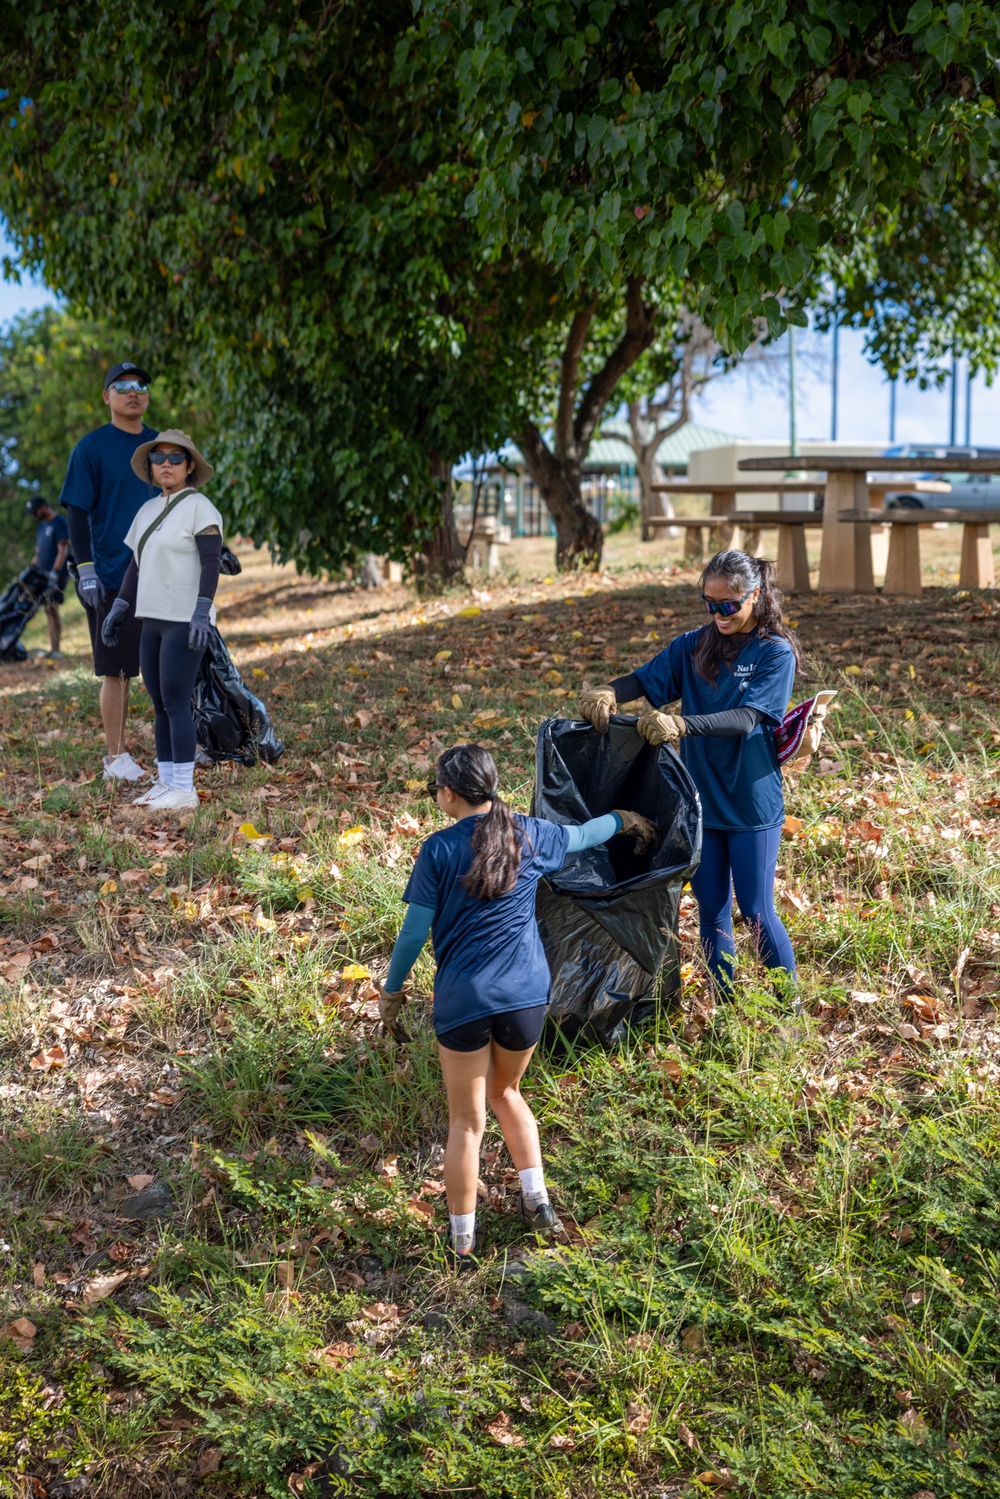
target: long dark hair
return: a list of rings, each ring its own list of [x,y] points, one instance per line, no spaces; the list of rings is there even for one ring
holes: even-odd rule
[[[699,584],[701,592],[710,578],[723,578],[736,599],[755,587],[760,590],[752,612],[760,637],[779,637],[788,642],[794,652],[797,668],[801,663],[801,652],[795,636],[784,624],[782,618],[782,593],[775,580],[775,564],[768,560],[755,558],[740,550],[728,550],[715,554],[704,568]],[[720,664],[733,662],[748,642],[749,635],[724,636],[710,620],[699,633],[692,655],[695,669],[704,680],[713,683],[717,680]]]
[[[473,863],[460,882],[467,892],[478,899],[491,900],[507,894],[514,888],[521,862],[523,836],[507,806],[498,795],[498,772],[491,756],[483,747],[473,744],[464,744],[445,750],[438,759],[436,769],[437,786],[448,788],[474,807],[490,800],[491,810],[479,820],[472,836]]]

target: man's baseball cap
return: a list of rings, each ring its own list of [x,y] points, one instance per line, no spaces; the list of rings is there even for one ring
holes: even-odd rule
[[[33,515],[37,515],[41,508],[49,508],[48,501],[41,496],[34,496],[27,501],[26,506],[26,513]]]
[[[147,384],[151,384],[151,378],[146,371],[134,363],[129,361],[114,364],[107,373],[104,383],[104,390],[108,389],[113,382],[125,377],[135,378]]]

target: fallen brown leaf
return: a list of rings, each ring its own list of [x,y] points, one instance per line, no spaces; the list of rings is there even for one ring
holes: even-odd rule
[[[211,1447],[202,1451],[198,1459],[194,1473],[194,1478],[199,1479],[218,1472],[223,1458],[222,1448]]]
[[[129,1276],[128,1270],[111,1274],[94,1277],[85,1287],[82,1296],[82,1304],[88,1307],[94,1305],[110,1296]]]

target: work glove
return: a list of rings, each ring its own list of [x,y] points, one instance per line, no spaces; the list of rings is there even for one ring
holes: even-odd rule
[[[129,611],[130,605],[124,598],[117,597],[112,603],[101,627],[101,636],[105,645],[111,648],[117,646],[121,622]]]
[[[94,564],[90,562],[79,564],[77,569],[78,579],[77,585],[79,595],[85,606],[96,609],[105,596],[106,590],[96,571]]]
[[[212,599],[202,596],[198,596],[196,606],[190,621],[188,639],[188,648],[193,651],[203,652],[207,649],[210,641],[212,628],[210,613],[212,605]]]
[[[407,1044],[412,1039],[399,1018],[400,1011],[407,1002],[408,996],[404,991],[389,992],[382,987],[379,993],[378,1006],[379,1016],[385,1030],[400,1044]]]
[[[656,826],[649,820],[636,812],[620,809],[615,809],[615,813],[622,821],[621,833],[636,838],[636,852],[642,854],[656,838]]]
[[[44,597],[47,599],[56,594],[61,592],[59,577],[57,570],[53,568],[48,571],[47,576],[47,587]]]
[[[679,740],[686,732],[686,726],[682,717],[656,711],[651,711],[644,714],[638,719],[637,726],[638,732],[653,746],[666,743],[676,749]]]
[[[582,718],[591,723],[598,733],[607,733],[609,726],[610,716],[617,708],[615,692],[609,685],[584,692],[579,701],[579,711]]]

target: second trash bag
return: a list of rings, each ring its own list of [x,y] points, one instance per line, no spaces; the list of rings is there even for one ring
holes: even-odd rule
[[[192,705],[198,746],[214,762],[236,761],[249,768],[258,763],[275,763],[284,752],[284,744],[278,739],[264,703],[246,687],[217,629],[212,629],[195,684]]]
[[[638,812],[655,823],[658,838],[641,856],[630,839],[619,838],[569,858],[561,871],[538,885],[537,918],[552,977],[549,1023],[567,1041],[580,1033],[608,1048],[621,1044],[628,1026],[640,1023],[653,1013],[653,991],[662,970],[660,1001],[676,998],[680,991],[678,916],[681,891],[701,859],[701,809],[695,784],[675,753],[665,746],[652,747],[638,734],[635,718],[614,714],[604,735],[583,721],[551,719],[541,725],[537,739],[534,814],[552,821],[578,823],[621,807]]]

